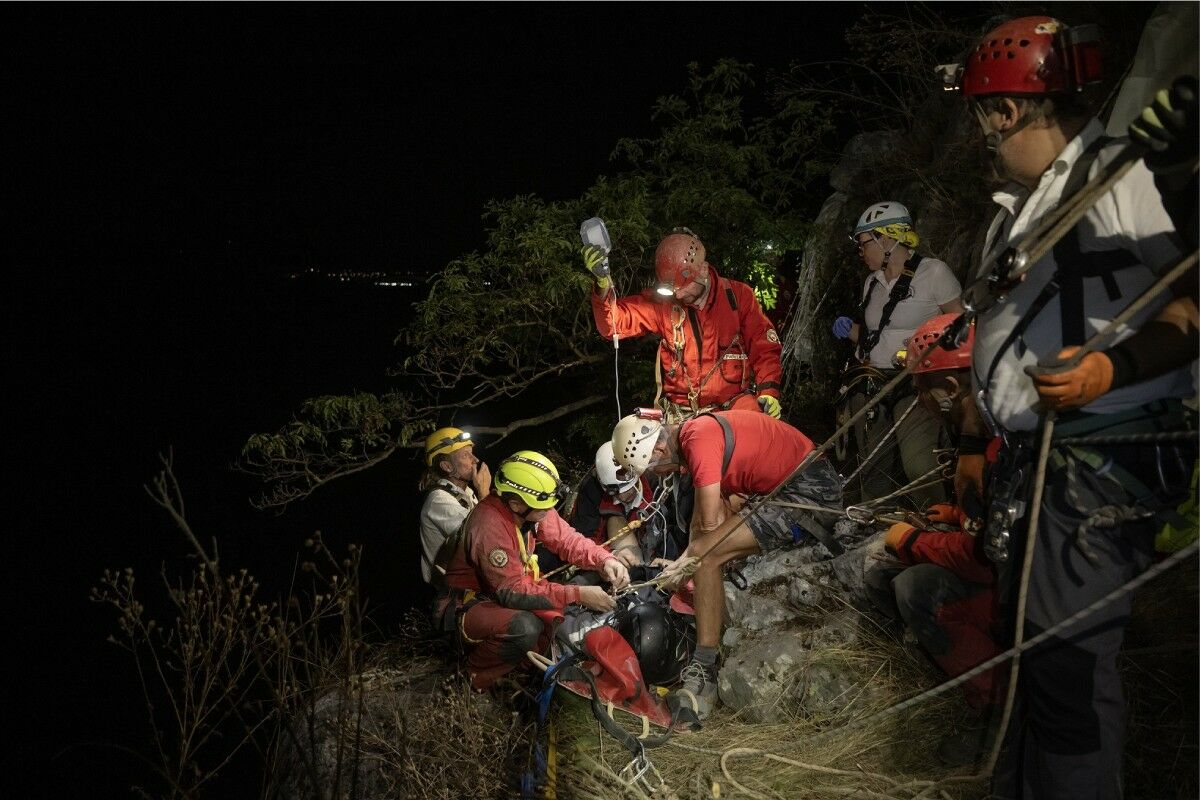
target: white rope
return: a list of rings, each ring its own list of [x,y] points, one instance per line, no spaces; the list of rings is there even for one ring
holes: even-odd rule
[[[849,485],[852,480],[874,459],[880,450],[890,439],[896,432],[898,428],[915,408],[918,402],[918,398],[914,397],[912,401],[904,412],[884,435],[872,451],[862,460],[857,469],[843,480],[843,486]]]

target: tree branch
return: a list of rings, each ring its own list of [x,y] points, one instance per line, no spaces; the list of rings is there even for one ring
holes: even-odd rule
[[[606,395],[591,395],[542,415],[515,421],[504,427],[474,427],[473,430],[476,435],[498,435],[496,442],[502,441],[506,437],[520,428],[536,426],[562,417],[589,406],[601,402],[605,399]]]

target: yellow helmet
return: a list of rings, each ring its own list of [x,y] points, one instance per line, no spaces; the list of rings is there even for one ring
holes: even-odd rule
[[[443,454],[447,455],[472,444],[471,433],[455,427],[445,427],[435,431],[426,438],[425,445],[425,454],[427,466],[432,466],[437,455]]]
[[[558,470],[547,457],[534,451],[523,450],[513,454],[502,461],[498,467],[494,479],[494,486],[498,495],[513,494],[531,508],[540,510],[552,508],[565,498],[568,489],[560,482]]]

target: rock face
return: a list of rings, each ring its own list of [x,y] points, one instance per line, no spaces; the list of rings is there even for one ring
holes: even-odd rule
[[[866,560],[878,547],[881,535],[843,519],[835,528],[835,535],[848,551],[834,559],[820,546],[802,546],[752,557],[739,569],[748,586],[743,591],[726,581],[727,625],[723,644],[727,650],[717,686],[722,704],[751,723],[782,722],[799,714],[818,717],[834,715],[870,691],[869,682],[846,668],[845,662],[831,656],[837,649],[853,645],[859,637],[860,609],[870,604],[862,582]]]
[[[316,698],[309,711],[292,718],[291,735],[284,735],[273,763],[271,796],[297,800],[313,798],[371,800],[409,796],[458,797],[503,795],[510,712],[489,695],[474,695],[462,682],[448,675],[443,661],[414,659],[362,673],[350,686],[337,687]]]

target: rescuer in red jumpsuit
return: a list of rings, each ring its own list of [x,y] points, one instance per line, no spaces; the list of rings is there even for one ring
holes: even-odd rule
[[[495,492],[481,501],[464,521],[461,538],[445,574],[450,593],[443,604],[442,615],[456,613],[458,638],[468,652],[467,667],[473,687],[484,692],[501,677],[526,661],[526,651],[542,651],[546,644],[546,624],[557,622],[565,605],[576,603],[603,613],[614,609],[614,600],[603,587],[559,584],[541,580],[535,549],[539,542],[566,561],[587,570],[597,570],[618,591],[630,582],[625,565],[567,524],[554,509],[567,493],[551,460],[534,451],[520,451],[501,462],[494,476]]]
[[[661,337],[658,353],[659,361],[660,400],[670,421],[680,421],[706,410],[762,410],[776,418],[780,416],[781,345],[778,335],[763,312],[750,285],[720,276],[706,260],[705,246],[691,231],[682,228],[662,239],[655,254],[656,291],[616,299],[603,251],[591,246],[583,248],[585,265],[597,280],[591,300],[598,333],[607,340],[652,334]]]
[[[888,615],[900,619],[912,630],[919,644],[949,676],[956,677],[1001,652],[993,633],[996,620],[995,570],[983,550],[983,541],[965,530],[973,525],[961,508],[946,503],[934,505],[925,512],[929,524],[895,523],[885,535],[886,554],[868,562],[864,580],[875,604]],[[907,345],[908,357],[918,359],[912,374],[919,401],[946,425],[963,451],[982,450],[983,442],[961,433],[963,403],[972,403],[970,373],[973,328],[962,346],[950,351],[937,346],[937,340],[958,315],[950,313],[929,319],[914,332]],[[978,715],[959,732],[948,735],[938,747],[939,758],[953,765],[968,764],[991,743],[999,715],[991,712],[1002,701],[1007,672],[1003,666],[973,677],[963,687],[965,699]]]

